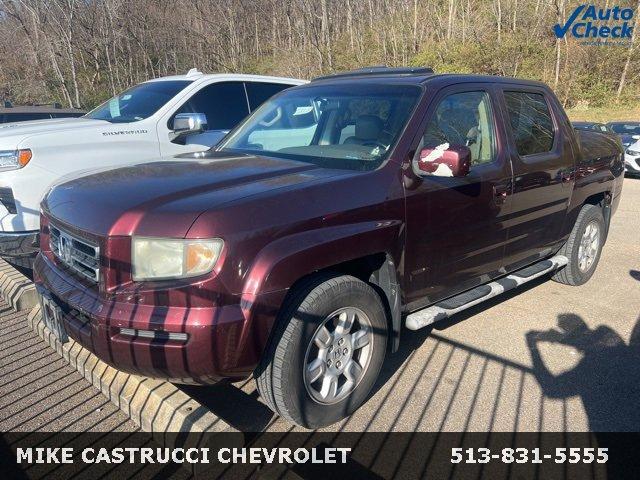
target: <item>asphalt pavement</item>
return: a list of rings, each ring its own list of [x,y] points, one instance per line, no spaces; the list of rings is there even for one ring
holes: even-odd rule
[[[137,430],[136,425],[122,412],[72,368],[36,334],[27,325],[27,312],[16,313],[2,300],[0,306],[0,431],[14,431],[29,432],[99,431],[133,432]]]

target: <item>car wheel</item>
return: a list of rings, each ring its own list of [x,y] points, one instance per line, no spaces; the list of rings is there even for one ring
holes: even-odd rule
[[[282,310],[261,364],[256,371],[256,380],[259,392],[267,404],[278,414],[290,421],[308,428],[316,428],[331,424],[348,416],[366,400],[377,378],[385,356],[387,337],[387,321],[384,307],[378,294],[370,285],[352,276],[322,276],[312,278],[300,285],[291,295]]]
[[[605,224],[601,208],[597,206],[587,204],[582,207],[571,233],[567,241],[559,253],[568,257],[568,264],[553,276],[554,280],[561,283],[575,286],[584,284],[589,280],[595,271],[598,263],[605,238]]]

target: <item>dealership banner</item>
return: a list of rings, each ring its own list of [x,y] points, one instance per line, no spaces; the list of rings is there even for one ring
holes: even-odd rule
[[[640,467],[640,433],[419,433],[264,433],[258,434],[226,433],[207,434],[87,433],[22,433],[2,433],[0,444],[0,458],[3,478],[186,478],[190,477],[243,479],[248,478],[369,478],[373,479],[402,478],[504,478],[605,479],[636,478]]]

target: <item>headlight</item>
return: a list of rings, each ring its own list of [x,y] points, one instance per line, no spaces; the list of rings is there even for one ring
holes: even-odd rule
[[[21,168],[27,165],[32,158],[32,154],[31,150],[27,149],[22,149],[20,150],[0,150],[0,168]]]
[[[165,239],[134,237],[132,241],[132,264],[133,268],[132,275],[135,281],[147,280],[176,279],[198,276],[212,271],[220,256],[224,243],[222,239],[209,239],[203,240],[197,239]]]
[[[633,156],[640,156],[640,151],[630,150],[632,149],[627,149],[626,152],[628,155]]]

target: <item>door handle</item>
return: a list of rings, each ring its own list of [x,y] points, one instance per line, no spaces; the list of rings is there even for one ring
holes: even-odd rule
[[[493,193],[495,201],[496,204],[500,205],[504,204],[508,196],[509,187],[507,186],[501,186],[493,185]]]

